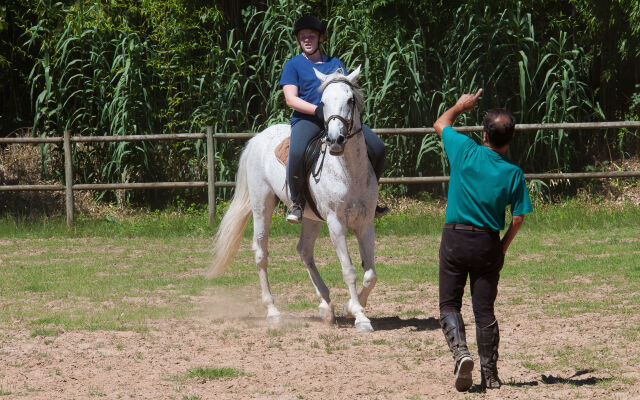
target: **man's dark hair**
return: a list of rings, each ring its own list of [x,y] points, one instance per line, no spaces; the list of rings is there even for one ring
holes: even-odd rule
[[[515,126],[515,118],[507,111],[504,109],[498,108],[489,111],[484,118],[483,124],[485,133],[487,133],[489,142],[493,147],[498,148],[510,143],[514,136]]]

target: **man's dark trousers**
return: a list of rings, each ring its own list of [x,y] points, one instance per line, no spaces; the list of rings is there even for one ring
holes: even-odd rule
[[[487,327],[495,322],[494,308],[500,271],[504,262],[504,257],[498,231],[486,232],[444,228],[443,232],[439,255],[439,302],[441,315],[448,312],[460,312],[467,276],[470,275],[472,302],[476,325],[480,327]]]

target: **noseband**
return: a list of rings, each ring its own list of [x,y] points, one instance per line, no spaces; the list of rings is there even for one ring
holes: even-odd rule
[[[328,125],[331,120],[336,119],[342,122],[347,129],[347,134],[344,138],[348,139],[361,132],[362,130],[362,123],[358,130],[352,133],[354,114],[355,114],[356,102],[355,95],[352,94],[352,98],[348,101],[352,104],[350,116],[349,120],[337,114],[330,115],[324,122],[325,132],[328,132]],[[330,82],[329,84],[341,82],[347,84],[352,90],[355,90],[353,84],[346,80],[339,80],[334,82]]]

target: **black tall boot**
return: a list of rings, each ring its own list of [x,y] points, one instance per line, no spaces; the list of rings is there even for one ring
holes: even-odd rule
[[[498,359],[499,335],[499,329],[497,321],[487,327],[483,328],[476,326],[476,332],[478,351],[481,364],[481,385],[483,389],[496,389],[500,388],[502,383],[498,376],[497,363]]]
[[[472,376],[472,372],[474,363],[466,343],[465,328],[461,314],[458,312],[450,312],[448,313],[442,313],[439,321],[448,345],[453,354],[455,362],[454,370],[455,378],[455,388],[461,392],[468,390],[473,385]]]

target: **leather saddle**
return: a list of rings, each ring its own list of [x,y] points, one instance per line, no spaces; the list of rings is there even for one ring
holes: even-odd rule
[[[323,163],[317,164],[320,159],[320,155],[324,150],[324,132],[321,133],[312,139],[305,150],[303,165],[306,178],[306,182],[303,193],[307,204],[319,219],[323,220],[320,216],[315,203],[310,193],[309,186],[309,179],[312,174],[316,180],[322,168]],[[276,157],[286,168],[288,160],[290,137],[286,137],[275,149],[274,152]]]

